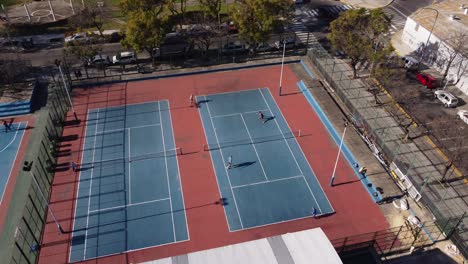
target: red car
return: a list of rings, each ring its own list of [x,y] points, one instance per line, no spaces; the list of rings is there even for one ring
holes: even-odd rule
[[[438,85],[437,80],[436,78],[428,74],[422,73],[416,73],[416,78],[421,84],[425,86],[429,89],[433,89],[437,88]]]

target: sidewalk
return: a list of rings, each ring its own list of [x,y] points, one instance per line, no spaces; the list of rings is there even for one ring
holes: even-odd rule
[[[386,6],[392,3],[395,0],[342,0],[340,1],[346,4],[351,5],[355,7],[361,7],[371,9],[381,8]]]

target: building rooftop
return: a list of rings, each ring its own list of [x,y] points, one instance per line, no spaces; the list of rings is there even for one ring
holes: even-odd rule
[[[468,0],[456,0],[458,1],[448,0],[443,2],[431,5],[425,8],[420,9],[410,16],[414,20],[423,27],[429,30],[432,28],[437,14],[436,9],[438,12],[438,17],[433,30],[433,34],[442,40],[448,39],[456,33],[463,31],[468,31],[468,15],[464,15],[465,9],[460,7],[463,5],[468,9]],[[452,19],[453,15],[456,18]]]

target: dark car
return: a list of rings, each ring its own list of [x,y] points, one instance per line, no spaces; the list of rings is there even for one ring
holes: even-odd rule
[[[249,50],[246,49],[245,45],[239,42],[230,42],[223,46],[222,53],[227,55],[230,54],[240,54],[245,53]]]

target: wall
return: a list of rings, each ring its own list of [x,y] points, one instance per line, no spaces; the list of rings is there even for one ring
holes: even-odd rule
[[[424,55],[423,60],[442,74],[444,73],[447,56],[453,50],[448,45],[442,42],[437,36],[431,35],[427,48]],[[429,30],[423,27],[411,18],[407,18],[401,39],[403,43],[407,45],[417,54],[421,51],[429,36],[430,32]],[[468,95],[468,58],[464,58],[458,55],[455,59],[450,69],[449,70],[448,79],[453,82],[457,82],[456,87],[465,94]],[[464,68],[466,68],[464,75],[460,76],[459,71]]]

